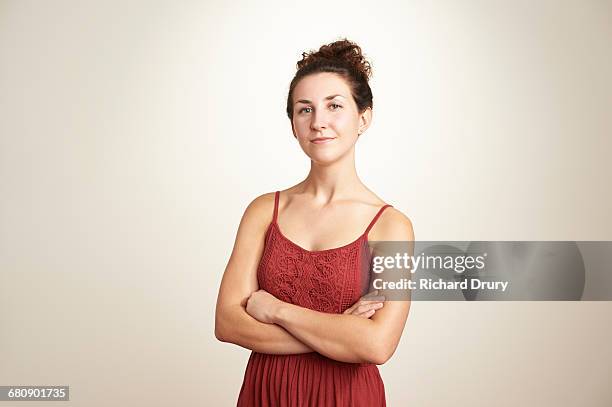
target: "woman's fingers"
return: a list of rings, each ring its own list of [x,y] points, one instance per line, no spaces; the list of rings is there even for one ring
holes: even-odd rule
[[[369,293],[360,298],[359,300],[345,311],[344,310],[344,314],[351,314],[365,317],[369,318],[378,309],[383,308],[383,303],[386,298],[382,295],[378,295],[378,290]]]
[[[358,314],[360,314],[368,312],[371,310],[377,310],[383,307],[383,303],[381,302],[376,302],[378,303],[365,304],[358,306],[356,312]]]
[[[375,314],[375,310],[371,310],[362,316],[366,317],[364,318],[369,318]]]
[[[376,303],[361,305],[354,309],[351,313],[354,315],[361,316],[372,315],[375,311],[380,309],[384,306],[382,302],[378,302]]]
[[[349,314],[353,313],[354,310],[359,306],[359,302],[357,302],[350,307],[344,311],[344,314]]]

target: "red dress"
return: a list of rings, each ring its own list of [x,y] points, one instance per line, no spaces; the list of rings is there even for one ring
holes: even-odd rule
[[[366,293],[369,285],[369,275],[371,256],[367,238],[368,233],[383,211],[392,205],[386,205],[381,208],[362,235],[352,242],[341,247],[319,251],[307,251],[285,237],[280,230],[277,221],[279,194],[278,190],[275,195],[274,215],[265,235],[265,247],[257,270],[258,286],[283,301],[322,312],[341,314]],[[278,355],[258,353],[253,351],[249,358],[237,404],[239,406],[283,406],[330,406],[375,407],[386,406],[384,386],[376,364],[366,363],[347,363],[334,360],[315,352],[290,355]]]

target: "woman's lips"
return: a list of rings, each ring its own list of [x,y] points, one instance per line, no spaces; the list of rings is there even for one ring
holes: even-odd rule
[[[317,144],[321,144],[329,142],[335,139],[336,138],[318,138],[311,140],[311,143]]]

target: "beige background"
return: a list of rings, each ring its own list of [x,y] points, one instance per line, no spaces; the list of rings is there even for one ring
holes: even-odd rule
[[[173,2],[0,1],[0,385],[71,385],[71,402],[53,405],[103,406],[234,405],[249,351],[216,341],[213,332],[216,294],[242,212],[254,196],[293,185],[304,177],[309,165],[293,138],[284,111],[287,88],[301,51],[345,36],[360,43],[373,64],[374,123],[358,144],[357,163],[360,176],[376,193],[411,217],[419,240],[612,240],[611,143],[612,69],[612,3],[608,1],[470,1],[376,3],[372,2]],[[612,406],[611,303],[414,303],[399,349],[381,369],[389,406]]]

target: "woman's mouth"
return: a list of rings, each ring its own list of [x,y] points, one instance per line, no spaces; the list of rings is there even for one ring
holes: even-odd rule
[[[319,137],[321,138],[316,138],[311,140],[311,143],[317,144],[321,144],[329,142],[335,139],[336,138],[323,137]]]

